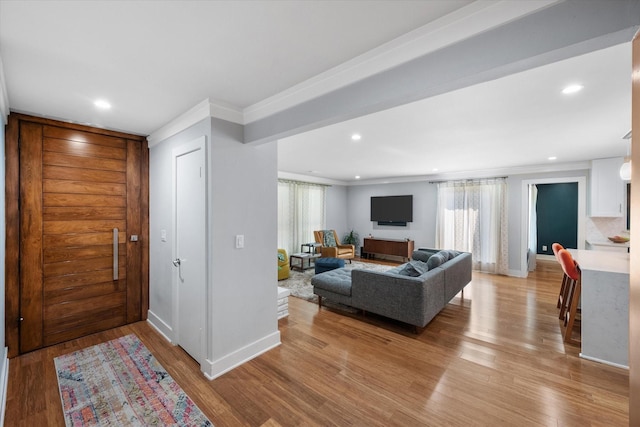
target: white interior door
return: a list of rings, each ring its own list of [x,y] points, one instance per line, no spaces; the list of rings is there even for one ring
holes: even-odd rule
[[[174,280],[177,302],[177,343],[201,364],[204,353],[205,328],[204,326],[207,271],[206,264],[206,196],[205,137],[201,138],[174,150],[174,178],[175,185],[174,202],[175,224],[175,276]]]

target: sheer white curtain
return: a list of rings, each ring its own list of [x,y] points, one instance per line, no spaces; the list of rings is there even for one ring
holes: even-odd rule
[[[452,249],[472,253],[474,269],[493,273],[508,274],[508,229],[506,180],[502,178],[493,179],[466,181],[443,182],[438,184],[438,191],[436,229],[436,247],[443,249]]]
[[[300,244],[314,242],[313,231],[325,229],[325,210],[326,186],[294,181],[278,180],[278,247],[286,250],[288,254],[300,252]]]

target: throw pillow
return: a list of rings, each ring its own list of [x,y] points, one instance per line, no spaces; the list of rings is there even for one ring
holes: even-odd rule
[[[323,233],[323,245],[326,247],[336,247],[337,245],[334,234],[332,230],[324,230]]]
[[[459,255],[459,252],[454,250],[447,250],[447,251],[449,255],[449,260],[453,259],[454,258]]]
[[[417,250],[412,253],[412,259],[424,262],[427,262],[432,253],[424,251],[418,250]]]
[[[278,253],[278,260],[279,262],[283,262],[285,261],[285,257],[284,254],[280,253]]]
[[[415,277],[420,276],[421,273],[417,270],[415,268],[411,263],[406,263],[398,272],[398,274],[408,276]]]
[[[431,270],[443,264],[446,260],[442,254],[441,253],[437,253],[432,256],[429,259],[427,263],[428,269]]]
[[[429,270],[427,263],[417,260],[413,260],[408,263],[417,271],[421,275],[425,273]]]

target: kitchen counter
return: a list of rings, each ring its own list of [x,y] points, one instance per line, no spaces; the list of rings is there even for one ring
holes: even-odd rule
[[[601,240],[591,239],[586,241],[586,249],[612,251],[627,252],[630,246],[629,242],[621,243],[615,243],[609,240]]]
[[[569,249],[571,254],[579,265],[582,273],[581,314],[581,357],[619,367],[628,368],[629,304],[629,253],[592,250],[585,250]]]

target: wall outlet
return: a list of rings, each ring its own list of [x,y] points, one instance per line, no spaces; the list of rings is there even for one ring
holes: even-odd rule
[[[546,252],[548,249],[547,245],[542,245],[542,250]]]

